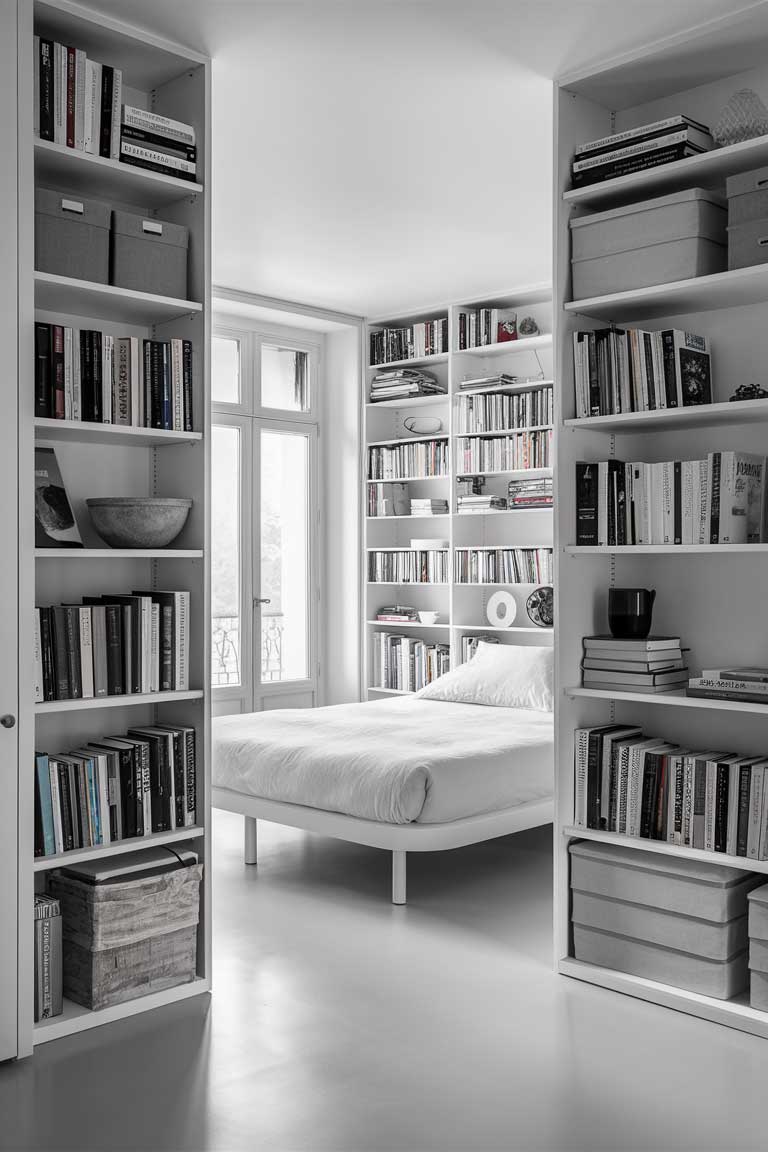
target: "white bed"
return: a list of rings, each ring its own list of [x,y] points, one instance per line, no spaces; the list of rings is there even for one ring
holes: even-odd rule
[[[393,855],[392,901],[401,905],[406,899],[405,867],[407,851],[433,851],[466,845],[550,822],[553,817],[553,727],[551,711],[524,709],[408,697],[314,709],[273,711],[216,718],[214,722],[213,806],[245,815],[245,863],[256,863],[256,820],[263,819],[392,851]]]

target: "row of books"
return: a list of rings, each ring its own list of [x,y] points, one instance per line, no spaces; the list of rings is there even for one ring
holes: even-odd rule
[[[576,148],[572,164],[572,182],[574,187],[581,187],[641,171],[714,149],[714,142],[708,127],[684,115],[679,114],[581,144]]]
[[[653,636],[642,639],[618,639],[607,634],[583,638],[582,683],[584,687],[601,690],[639,690],[655,693],[668,691],[683,686],[688,676],[680,637]]]
[[[746,667],[732,666],[709,669],[703,669],[700,676],[689,679],[686,691],[688,696],[764,704],[768,704],[768,669],[761,667]]]
[[[650,544],[743,544],[758,543],[765,539],[766,458],[748,453],[727,451],[710,453],[702,460],[626,463],[619,460],[576,463],[576,544],[582,546],[602,545],[615,546]]]
[[[393,583],[446,583],[448,579],[448,551],[443,549],[412,549],[410,550],[378,550],[370,552],[368,558],[368,580],[372,582]]]
[[[368,478],[372,480],[380,480],[427,477],[447,474],[449,469],[449,456],[448,441],[446,437],[439,439],[419,440],[381,446],[373,446],[368,448]]]
[[[518,336],[516,311],[512,309],[502,309],[495,307],[478,307],[478,308],[459,311],[457,321],[459,351],[504,342],[516,340]]]
[[[85,51],[39,36],[34,36],[34,131],[41,139],[98,156],[115,159],[119,157],[122,92],[122,70],[87,58]]]
[[[599,829],[630,837],[664,841],[670,844],[758,860],[768,859],[768,757],[691,750],[659,737],[646,737],[639,724],[611,725],[575,729],[575,798],[574,823],[579,827]]]
[[[553,391],[551,386],[518,393],[481,393],[458,397],[458,430],[462,433],[488,432],[552,424],[554,416]]]
[[[448,645],[429,643],[415,637],[382,631],[374,633],[373,648],[374,687],[407,692],[417,691],[450,670],[450,649]]]
[[[411,398],[417,396],[433,395],[437,397],[446,395],[446,390],[432,374],[418,369],[403,368],[376,374],[371,381],[369,398],[371,403],[379,403],[386,400]]]
[[[446,316],[432,320],[401,327],[385,327],[370,333],[370,365],[377,365],[404,360],[419,358],[448,351],[448,320]]]
[[[553,504],[553,476],[540,476],[538,477],[512,479],[508,483],[507,504],[510,509],[537,508],[551,508]]]
[[[164,341],[113,336],[98,330],[80,329],[48,323],[35,323],[35,417],[183,431],[191,431],[193,426],[192,342],[176,338]]]
[[[124,736],[99,738],[66,754],[35,753],[35,856],[51,856],[80,848],[87,848],[196,825],[196,735],[194,727],[160,724],[130,728]]]
[[[711,358],[707,338],[679,330],[648,331],[610,327],[591,331],[574,331],[573,337],[576,418],[709,404],[712,400]]]
[[[475,471],[484,472],[532,469],[551,466],[552,430],[543,430],[486,438],[476,437],[464,437],[457,440],[457,466],[461,471],[470,472]]]
[[[83,597],[83,604],[35,608],[35,702],[72,700],[171,691],[186,691],[189,686],[189,628],[190,594],[186,591],[151,591],[120,595],[110,594],[99,597]]]
[[[508,548],[456,548],[455,553],[455,578],[457,583],[491,583],[508,584],[531,583],[551,583],[553,578],[553,553],[551,548]]]

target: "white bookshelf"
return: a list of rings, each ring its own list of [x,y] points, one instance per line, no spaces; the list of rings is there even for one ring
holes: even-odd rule
[[[362,387],[362,413],[364,440],[362,512],[364,565],[371,550],[408,551],[411,539],[448,540],[448,581],[438,584],[397,584],[368,581],[367,567],[363,572],[362,673],[365,697],[376,700],[403,693],[374,686],[373,637],[376,632],[400,633],[449,646],[452,668],[461,661],[462,637],[487,632],[507,643],[551,644],[554,631],[530,623],[524,604],[537,584],[461,583],[455,579],[456,548],[552,547],[552,509],[530,509],[485,513],[457,514],[458,450],[458,438],[473,434],[459,432],[457,400],[460,382],[501,372],[517,375],[526,383],[474,388],[461,394],[523,392],[553,383],[552,311],[550,286],[538,286],[440,306],[422,313],[387,317],[367,322]],[[449,471],[445,476],[413,478],[406,481],[410,496],[447,499],[450,512],[430,517],[403,515],[383,517],[367,515],[368,472],[367,449],[373,445],[444,439],[450,444]],[[393,327],[448,316],[448,351],[426,357],[371,366],[368,333],[385,326]],[[458,351],[458,312],[481,306],[517,309],[518,321],[531,314],[540,327],[540,335]],[[436,376],[446,394],[370,403],[370,380],[378,372],[397,367],[420,367]],[[499,587],[509,590],[516,599],[517,613],[513,628],[495,628],[483,623],[488,599]],[[441,613],[437,625],[414,623],[403,625],[375,620],[378,609],[395,602]],[[550,469],[472,471],[487,478],[484,493],[506,495],[509,479],[552,473]],[[409,433],[404,424],[408,418],[441,420],[441,429],[433,434]],[[523,429],[478,433],[483,439]]]
[[[19,1051],[27,1055],[34,1045],[208,991],[211,977],[210,726],[209,620],[210,616],[209,379],[210,305],[210,59],[68,0],[20,2],[19,71],[28,77],[20,110],[20,165],[28,194],[20,206],[20,343],[19,400],[21,573],[19,754],[20,758],[20,830]],[[148,846],[185,842],[195,849],[204,865],[197,957],[197,978],[191,983],[93,1012],[65,1000],[64,1014],[32,1026],[32,890],[44,887],[48,871],[63,864],[121,854]],[[197,733],[197,825],[49,857],[33,856],[33,753],[36,748],[56,753],[140,723],[189,723]],[[32,690],[33,605],[79,601],[83,595],[126,592],[137,587],[173,588],[191,591],[189,690],[34,704]],[[35,319],[143,338],[184,338],[193,342],[193,432],[178,432],[34,418],[33,324]],[[123,68],[124,101],[194,124],[197,134],[199,183],[186,182],[41,141],[33,136],[32,95],[33,31],[85,50],[91,58]],[[41,273],[34,269],[33,220],[35,184],[81,194],[189,228],[188,300]],[[92,530],[84,501],[94,495],[154,495],[190,497],[194,504],[182,534],[170,549],[108,549]],[[54,446],[84,541],[83,549],[41,550],[33,546],[33,449],[39,443]]]
[[[768,751],[768,709],[760,704],[689,698],[682,692],[607,691],[580,687],[583,636],[607,631],[607,592],[612,585],[656,588],[653,631],[681,636],[692,674],[723,661],[766,663],[766,635],[761,625],[767,545],[733,546],[575,547],[575,462],[581,460],[621,459],[654,461],[704,456],[715,448],[764,452],[768,401],[728,402],[738,385],[752,381],[764,387],[765,303],[768,298],[768,265],[576,301],[571,299],[569,218],[698,185],[724,190],[726,176],[768,164],[768,136],[579,191],[570,191],[570,162],[577,143],[681,112],[712,126],[733,91],[746,86],[764,92],[767,82],[768,12],[752,9],[598,69],[569,77],[556,83],[555,252],[556,502],[555,506],[556,620],[557,637],[556,686],[555,946],[558,969],[566,975],[768,1037],[768,1015],[749,1008],[748,1000],[721,1001],[574,960],[571,945],[568,846],[573,839],[587,839],[768,873],[766,863],[574,827],[574,728],[613,721],[638,723],[644,731],[690,747],[728,747],[743,753]],[[676,327],[708,336],[713,352],[714,404],[698,408],[576,419],[571,332],[615,323],[625,326]]]

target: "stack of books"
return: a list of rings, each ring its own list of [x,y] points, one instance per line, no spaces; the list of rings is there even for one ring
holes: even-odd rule
[[[36,893],[34,897],[34,929],[35,947],[34,970],[35,974],[34,989],[34,1022],[60,1015],[63,1010],[63,964],[61,911],[59,901],[45,893]]]
[[[654,693],[668,691],[683,686],[689,678],[679,637],[650,636],[645,639],[618,639],[608,635],[597,635],[583,639],[584,652],[582,682],[584,687],[610,691],[624,691],[640,690]]]
[[[575,394],[577,418],[708,404],[712,402],[711,358],[707,338],[679,330],[647,331],[635,329],[604,328],[593,331],[577,331],[573,333]]]
[[[459,383],[459,390],[476,389],[492,390],[494,388],[502,388],[516,385],[521,382],[518,377],[505,373],[499,373],[494,375],[484,377],[465,379]]]
[[[448,321],[446,316],[432,320],[396,328],[385,327],[370,333],[370,362],[372,366],[444,353],[448,351]]]
[[[577,188],[649,169],[714,149],[714,142],[708,127],[684,115],[675,115],[582,144],[576,148],[572,164],[572,184]]]
[[[704,669],[699,677],[689,678],[687,690],[689,696],[764,704],[768,704],[768,668],[736,667]]]
[[[662,544],[753,544],[766,540],[766,458],[754,454],[732,451],[710,452],[706,459],[626,463],[616,459],[599,462],[578,462],[576,466],[577,546],[612,546]]]
[[[127,105],[123,107],[120,131],[120,161],[131,165],[189,181],[195,181],[197,156],[195,128],[191,125],[177,121],[143,109]]]
[[[429,498],[410,498],[410,512],[411,516],[425,517],[448,514],[449,509],[448,501],[445,499]]]
[[[496,307],[480,307],[475,309],[458,311],[458,351],[509,341],[517,340],[518,336],[516,311],[512,309],[500,309]]]
[[[432,374],[416,369],[403,368],[380,373],[372,378],[370,390],[370,403],[377,403],[388,400],[430,395],[440,396],[446,394],[446,390]]]
[[[550,475],[526,479],[518,479],[509,481],[508,488],[507,504],[510,509],[537,508],[551,508],[553,504],[553,479]]]
[[[489,494],[487,495],[457,495],[457,506],[458,514],[467,514],[507,510],[507,499],[502,497]]]
[[[122,90],[122,71],[109,65],[98,63],[86,57],[85,51],[61,44],[45,37],[34,36],[34,131],[40,139],[105,158],[117,159],[119,155]]]
[[[186,591],[151,591],[120,595],[83,597],[83,604],[35,608],[35,702],[72,700],[169,691],[186,691],[189,686],[189,659],[190,593]]]
[[[194,727],[159,724],[133,728],[120,737],[102,737],[68,753],[37,753],[35,759],[35,855],[44,857],[196,825],[196,735]]]
[[[191,341],[177,338],[166,341],[113,336],[98,330],[84,330],[47,323],[35,323],[35,417],[183,431],[193,431],[193,377]]]
[[[598,829],[630,837],[658,840],[685,847],[759,860],[768,860],[768,757],[753,754],[744,756],[715,751],[695,751],[658,737],[644,735],[639,725],[629,724],[575,729],[575,797],[574,822],[578,827]]]
[[[384,606],[379,609],[376,614],[377,621],[398,623],[415,623],[418,619],[417,609],[415,607],[400,605]]]

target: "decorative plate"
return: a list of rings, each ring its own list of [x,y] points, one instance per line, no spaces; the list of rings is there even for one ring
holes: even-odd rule
[[[554,620],[554,592],[552,586],[543,586],[534,590],[526,601],[526,607],[527,613],[532,623],[540,627],[552,627]]]

